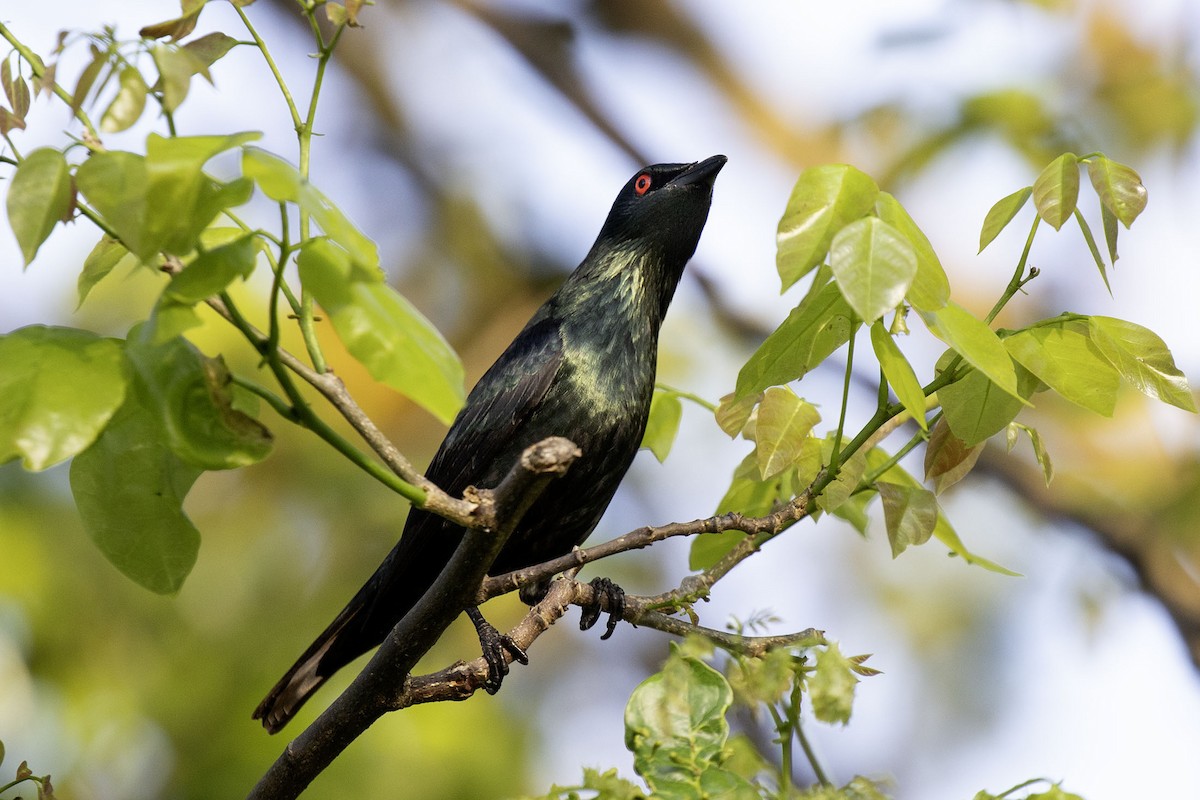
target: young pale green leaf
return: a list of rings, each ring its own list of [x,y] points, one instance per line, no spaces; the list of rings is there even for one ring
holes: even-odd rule
[[[232,242],[203,252],[172,278],[165,290],[166,295],[177,302],[185,304],[195,304],[221,292],[237,277],[247,278],[253,270],[256,262],[258,245],[257,236],[251,232]]]
[[[126,357],[134,368],[142,402],[156,414],[167,446],[181,460],[200,469],[215,470],[238,468],[260,461],[268,455],[273,443],[271,433],[256,420],[235,409],[230,388],[231,378],[222,358],[207,358],[187,340],[177,337],[160,342],[156,340],[157,319],[152,317],[150,322],[135,327],[131,332],[125,348]]]
[[[1029,437],[1037,461],[1043,471],[1046,486],[1050,486],[1053,476],[1053,465],[1047,450],[1039,433],[1036,429],[1018,422],[1012,422],[1007,428],[1007,448],[1010,453],[1015,445],[1019,431],[1024,431]]]
[[[718,426],[733,439],[743,433],[750,421],[758,404],[763,399],[763,393],[759,392],[739,399],[734,392],[723,396],[714,415]]]
[[[198,73],[209,79],[207,64],[195,54],[179,47],[160,44],[151,49],[151,54],[160,74],[160,80],[155,88],[162,88],[162,105],[165,112],[172,113],[182,104],[188,94],[192,77]]]
[[[866,452],[859,450],[840,465],[836,476],[825,488],[816,501],[820,508],[828,512],[835,512],[848,501],[857,489],[866,471]],[[829,464],[832,456],[833,434],[829,434],[823,442],[822,457],[823,463]],[[848,442],[842,441],[843,447]]]
[[[71,180],[68,165],[62,153],[52,148],[40,148],[30,152],[19,165],[12,177],[7,196],[7,211],[11,227],[21,249],[26,266],[31,263],[37,251],[53,230],[55,224],[67,216],[72,206]]]
[[[923,430],[928,430],[925,414],[925,393],[911,366],[884,326],[881,319],[871,325],[870,333],[872,345],[885,377],[903,406]]]
[[[150,89],[145,82],[139,70],[132,66],[127,66],[120,72],[118,93],[105,111],[101,119],[101,131],[109,133],[124,131],[133,126],[142,116]]]
[[[206,0],[181,0],[181,17],[145,26],[139,30],[139,35],[147,39],[170,38],[174,41],[184,38],[194,30],[201,12],[206,4]]]
[[[123,151],[105,151],[94,153],[77,168],[76,183],[79,190],[110,227],[114,230],[125,247],[145,262],[151,262],[158,250],[157,243],[147,237],[145,228],[147,179],[145,160],[141,155]],[[168,208],[159,213],[170,213]]]
[[[119,342],[80,330],[39,325],[21,328],[0,337],[0,445],[0,464],[19,456],[25,468],[32,471],[44,470],[77,454],[91,445],[113,416],[125,397],[128,377]]]
[[[924,466],[926,480],[933,482],[934,492],[940,494],[966,476],[974,466],[983,450],[984,443],[968,444],[955,435],[952,429],[943,418],[935,425],[926,447]]]
[[[778,227],[777,238],[777,267],[785,290],[823,261],[836,233],[849,223],[866,215],[871,211],[879,191],[877,185],[868,175],[848,165],[824,165],[804,170],[798,178]]]
[[[97,441],[74,459],[70,471],[70,485],[84,528],[105,557],[123,574],[154,593],[172,594],[178,591],[195,562],[200,540],[198,531],[182,510],[182,502],[201,470],[179,459],[165,444],[156,412],[143,402],[138,391],[132,391]]]
[[[907,547],[925,544],[932,535],[938,515],[937,502],[933,493],[925,489],[881,481],[877,481],[875,485],[882,502],[887,533],[893,557],[898,557]]]
[[[834,237],[830,251],[830,265],[834,278],[850,306],[865,323],[871,324],[885,313],[901,304],[917,272],[917,256],[906,237],[890,225],[876,217],[866,217],[846,225]]]
[[[92,288],[105,277],[125,259],[135,259],[121,243],[106,235],[100,239],[86,258],[77,282],[78,306],[82,305]]]
[[[1099,155],[1088,159],[1087,164],[1090,180],[1104,208],[1108,210],[1128,229],[1146,207],[1148,198],[1147,191],[1138,173],[1128,166]]]
[[[373,377],[412,399],[446,424],[452,421],[465,399],[463,368],[458,356],[431,323],[408,301],[382,281],[382,274],[376,269],[367,269],[355,264],[348,253],[327,239],[315,239],[305,243],[298,260],[301,281],[326,311],[336,332],[351,354],[366,367]]]
[[[816,651],[816,671],[807,678],[807,686],[810,700],[815,717],[822,722],[847,724],[850,719],[856,686],[859,682],[854,669],[854,662],[842,655],[836,643],[830,643],[825,649]]]
[[[1073,215],[1077,204],[1079,187],[1079,172],[1078,159],[1073,153],[1064,153],[1048,165],[1039,175],[1033,184],[1032,193],[1034,203],[1040,217],[1057,230]]]
[[[1034,187],[1024,187],[996,202],[986,215],[980,235],[979,244],[979,252],[986,248],[1012,220],[1032,195]]]
[[[1102,206],[1101,210],[1102,220],[1106,243],[1111,262],[1114,266],[1119,257],[1117,248],[1119,229],[1117,217],[1108,207]]]
[[[634,756],[636,772],[645,779],[654,797],[671,798],[700,797],[759,797],[746,780],[724,768],[723,762],[729,730],[726,714],[733,700],[732,690],[722,675],[695,657],[682,655],[674,646],[663,670],[649,677],[634,690],[625,709],[625,743]]]
[[[934,312],[918,311],[930,332],[962,356],[966,362],[977,369],[1000,388],[1024,404],[1025,400],[1020,393],[1013,362],[1000,339],[986,324],[955,303],[951,300],[944,308]]]
[[[244,149],[242,167],[244,176],[253,180],[268,197],[279,202],[290,202],[298,204],[302,210],[307,211],[330,238],[349,252],[355,261],[366,267],[377,267],[379,263],[378,251],[375,244],[352,224],[349,219],[318,190],[303,177],[297,169],[285,160],[258,148],[249,147]]]
[[[678,432],[682,413],[682,404],[678,396],[672,392],[656,391],[652,398],[647,425],[640,447],[650,449],[659,462],[664,462],[671,449]]]
[[[1093,235],[1090,226],[1082,214],[1077,211],[1074,216],[1080,228],[1086,244],[1092,256],[1107,290],[1111,296],[1112,292],[1107,273],[1105,262],[1100,252]]]
[[[194,56],[209,68],[238,44],[239,41],[220,32],[212,32],[189,42],[182,48]]]
[[[1055,784],[1046,791],[1028,795],[1024,800],[1085,800],[1081,796],[1064,791],[1059,784]]]
[[[1143,394],[1187,411],[1197,412],[1196,404],[1185,375],[1177,368],[1170,352],[1163,340],[1151,331],[1134,323],[1109,317],[1093,316],[1088,321],[1091,342],[1126,381]]]
[[[89,49],[92,57],[87,66],[81,71],[72,94],[71,110],[73,114],[79,111],[83,106],[95,83],[96,79],[107,62],[107,55],[94,44],[90,44]]]
[[[813,428],[820,420],[820,414],[814,406],[796,395],[789,387],[773,387],[766,390],[758,411],[756,424],[757,460],[761,480],[768,480],[796,463],[800,456]]]
[[[937,396],[944,412],[944,416],[954,434],[970,447],[982,442],[1000,431],[1017,416],[1026,403],[1003,391],[975,368],[967,368],[966,372],[954,382],[938,390]],[[1035,376],[1019,364],[1014,364],[1019,396],[1027,401],[1037,392],[1046,388]],[[939,360],[936,371],[940,373],[955,358],[954,350],[947,350]]]
[[[1114,410],[1119,382],[1119,373],[1093,342],[1087,320],[1069,319],[1054,324],[1040,325],[1017,333],[1004,340],[1005,346],[1014,359],[1060,395],[1082,407],[1105,416],[1111,416]]]
[[[742,368],[738,376],[736,394],[739,399],[758,393],[771,386],[784,384],[800,378],[848,341],[859,323],[850,306],[835,283],[828,283],[815,293],[808,296],[791,312],[787,318],[763,343]]]
[[[159,249],[179,255],[186,254],[195,248],[198,236],[222,209],[246,202],[249,198],[249,184],[245,181],[235,181],[229,184],[219,183],[203,172],[204,165],[216,155],[262,137],[258,132],[244,132],[225,136],[203,136],[166,138],[153,133],[148,136],[146,146],[146,236]]]
[[[901,204],[888,192],[880,192],[876,204],[876,212],[879,218],[904,235],[917,257],[917,270],[907,293],[907,299],[914,307],[928,311],[940,309],[949,301],[950,291],[948,278],[929,240]]]

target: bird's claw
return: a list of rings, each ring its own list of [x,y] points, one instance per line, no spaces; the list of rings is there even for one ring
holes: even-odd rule
[[[528,655],[510,636],[501,633],[477,612],[471,615],[479,637],[483,657],[488,667],[488,676],[482,687],[488,694],[496,694],[499,690],[504,678],[510,671],[509,663],[505,653],[514,661],[525,665],[529,663]]]
[[[587,630],[594,626],[603,611],[608,613],[605,633],[601,636],[602,640],[610,638],[615,630],[617,623],[622,619],[626,604],[624,590],[608,578],[598,577],[589,582],[595,594],[593,603],[581,606],[580,630]]]

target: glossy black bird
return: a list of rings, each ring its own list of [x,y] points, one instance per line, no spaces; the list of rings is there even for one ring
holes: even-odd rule
[[[528,446],[552,435],[568,437],[582,450],[582,457],[529,508],[488,572],[497,575],[564,555],[589,537],[640,447],[654,387],[659,329],[686,264],[695,251],[710,208],[713,184],[727,158],[717,155],[693,164],[660,164],[643,168],[621,189],[591,251],[476,384],[425,474],[451,495],[458,496],[469,486],[495,487]],[[456,549],[463,529],[415,507],[409,514],[402,537],[371,578],[264,699],[253,714],[272,734],[284,726],[313,692],[339,668],[378,645],[435,580]],[[493,631],[474,608],[468,610],[477,626],[492,668],[489,690],[495,691],[506,667]],[[521,593],[530,602],[545,592],[545,585]],[[502,641],[498,643],[520,658],[525,655]],[[493,636],[489,644],[482,623]]]

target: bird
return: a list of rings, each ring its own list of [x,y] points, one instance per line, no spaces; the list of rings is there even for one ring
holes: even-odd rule
[[[524,449],[550,436],[563,436],[574,442],[583,455],[529,507],[487,572],[494,576],[560,557],[583,543],[597,525],[641,445],[654,389],[660,327],[686,266],[696,250],[709,213],[715,179],[727,160],[722,154],[696,162],[655,164],[638,170],[621,188],[590,251],[474,386],[427,469],[426,476],[448,494],[459,496],[469,487],[494,488],[517,461]],[[253,714],[271,734],[279,731],[334,672],[379,644],[433,583],[463,537],[463,528],[415,506],[409,513],[400,540],[370,578],[265,697]],[[477,628],[490,672],[485,688],[494,694],[508,668],[503,651],[526,664],[525,654],[486,622],[476,607],[465,609]],[[547,581],[521,589],[521,600],[533,604],[549,589]],[[624,598],[618,587],[601,578],[593,585]],[[600,615],[598,607],[583,620],[587,627]],[[610,604],[609,636],[618,617]]]

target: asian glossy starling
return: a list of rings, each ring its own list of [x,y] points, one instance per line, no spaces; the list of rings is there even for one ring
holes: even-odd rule
[[[488,572],[496,575],[562,556],[588,537],[610,502],[638,449],[645,429],[654,386],[659,329],[686,264],[695,251],[710,208],[713,184],[727,157],[718,155],[692,164],[658,164],[641,169],[621,189],[591,251],[476,384],[428,468],[426,476],[454,497],[470,486],[496,487],[527,447],[549,436],[565,436],[579,447],[583,455],[527,511]],[[412,508],[400,540],[365,585],[268,694],[252,715],[271,733],[277,732],[335,671],[376,646],[425,593],[455,551],[463,530],[428,512]],[[543,586],[521,594],[528,601],[536,599]],[[474,608],[469,610],[478,627],[482,618]],[[502,676],[493,673],[493,691]]]

